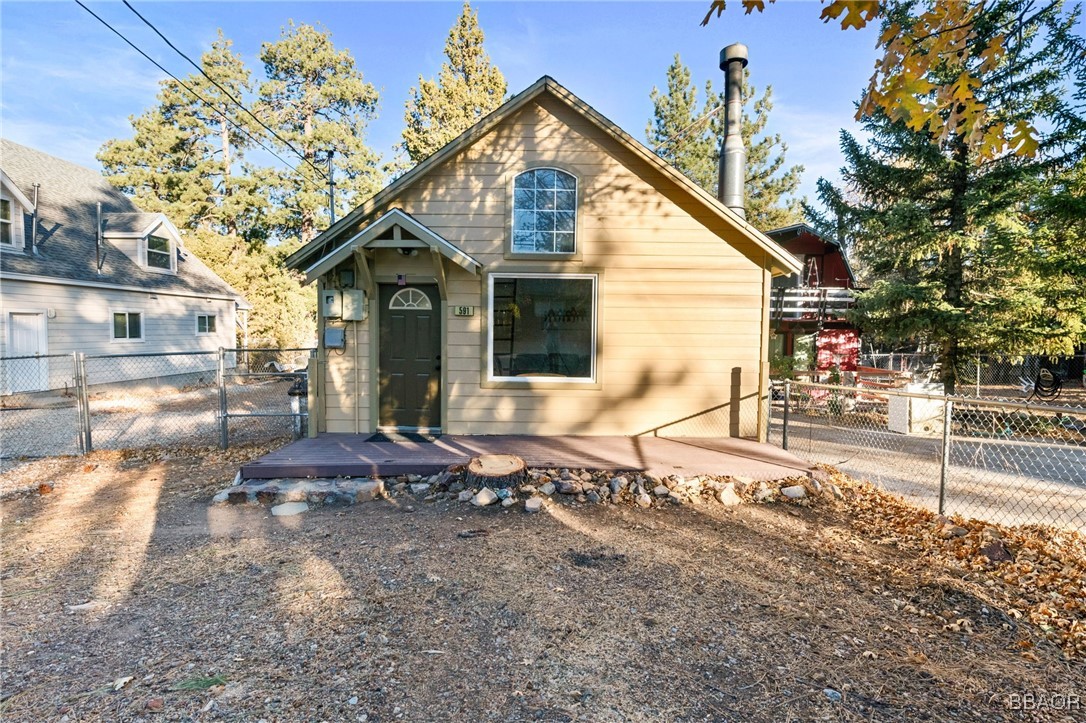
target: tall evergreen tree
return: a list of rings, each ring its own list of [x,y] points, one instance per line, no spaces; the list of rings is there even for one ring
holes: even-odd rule
[[[667,72],[667,88],[664,93],[654,87],[650,94],[655,111],[645,130],[649,145],[662,157],[715,197],[717,192],[720,145],[724,136],[724,94],[714,92],[711,80],[705,85],[705,100],[701,112],[697,111],[697,91],[688,70],[677,53]],[[747,219],[756,227],[765,231],[802,221],[800,201],[791,196],[798,187],[803,169],[801,165],[785,168],[786,145],[778,134],[764,135],[772,105],[772,88],[768,86],[760,98],[745,78],[742,93],[744,108],[741,131],[747,150],[745,200]]]
[[[327,30],[291,22],[276,43],[263,43],[260,58],[264,64],[267,80],[260,85],[256,113],[275,129],[282,140],[273,141],[285,152],[297,152],[304,160],[292,169],[277,172],[275,199],[279,208],[274,220],[279,236],[309,242],[327,221],[328,192],[324,167],[329,153],[333,154],[337,195],[337,217],[354,206],[359,198],[368,196],[379,188],[378,156],[366,145],[364,137],[366,126],[376,115],[378,94],[373,85],[365,81],[350,51],[336,49]]]
[[[461,14],[450,31],[445,47],[446,62],[442,64],[437,80],[424,80],[420,75],[418,88],[411,88],[404,115],[406,126],[403,132],[403,147],[412,163],[419,163],[503,103],[507,88],[503,73],[491,63],[483,46],[484,34],[478,23],[478,15],[465,1]]]
[[[819,195],[832,216],[842,219],[876,283],[860,297],[859,320],[874,337],[891,342],[910,340],[933,345],[939,351],[942,383],[952,393],[957,371],[971,354],[1070,353],[1083,339],[1083,305],[1068,304],[1066,285],[1081,287],[1086,279],[1067,276],[1072,269],[1052,262],[1066,256],[1068,240],[1055,232],[1064,223],[1045,199],[1086,149],[1083,120],[1064,84],[1083,71],[1082,41],[1072,32],[1078,13],[1064,14],[1058,2],[1033,15],[1020,35],[1006,36],[1004,54],[949,56],[933,69],[930,86],[952,76],[981,78],[980,98],[990,114],[980,133],[1005,133],[1003,153],[987,160],[961,130],[942,140],[927,128],[916,129],[876,108],[862,122],[871,140],[865,147],[849,134],[842,133],[845,190],[819,180]],[[1002,28],[1022,17],[1019,2],[990,2],[983,20],[974,26],[978,47],[989,47]],[[1037,152],[1026,156],[1012,151],[1023,140],[1018,128],[1040,129]],[[903,26],[911,22],[909,2],[895,7],[885,23]],[[937,125],[944,129],[956,108],[946,108]]]
[[[267,205],[247,174],[234,174],[235,167],[243,161],[243,154],[252,144],[248,133],[253,133],[255,124],[230,98],[243,98],[252,88],[250,73],[221,32],[201,59],[201,66],[210,78],[196,72],[183,79],[184,86],[172,78],[162,81],[157,105],[131,120],[134,132],[133,138],[108,141],[98,154],[106,176],[147,210],[164,212],[182,228],[212,230],[244,241],[240,229],[253,233],[253,221]],[[240,253],[243,247],[239,244],[232,252]]]

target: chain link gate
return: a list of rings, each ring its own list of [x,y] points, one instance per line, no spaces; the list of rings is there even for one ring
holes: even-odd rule
[[[43,355],[0,358],[0,458],[9,459],[84,454],[94,449],[172,448],[259,441],[305,434],[307,417],[306,366],[313,349],[239,349],[218,351],[103,355]]]

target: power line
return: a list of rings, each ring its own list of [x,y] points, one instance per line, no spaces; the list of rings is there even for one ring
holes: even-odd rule
[[[175,81],[195,98],[213,110],[216,110],[215,106],[203,98],[194,90],[171,73],[106,21],[95,13],[80,0],[73,1],[80,6],[142,56]],[[251,139],[262,148],[280,161],[286,166],[300,175],[306,180],[317,186],[323,185],[303,173],[284,159],[241,125],[224,116],[224,120]]]
[[[726,105],[720,104],[693,121],[685,127],[672,136],[663,140],[651,149],[655,152],[667,147],[672,146],[674,151],[685,142],[686,136],[692,132],[695,127],[707,121],[715,114],[724,108]]]
[[[161,38],[166,44],[183,58],[221,91],[239,108],[247,114],[269,133],[293,152],[303,161],[323,177],[328,178],[323,170],[317,166],[307,158],[288,141],[267,125],[248,108],[217,81],[206,72],[201,65],[197,63],[172,43],[159,29],[135,9],[127,0],[123,0],[123,4]]]

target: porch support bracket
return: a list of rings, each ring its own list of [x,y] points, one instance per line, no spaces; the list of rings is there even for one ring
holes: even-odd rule
[[[442,301],[448,301],[447,286],[447,282],[443,256],[437,247],[430,247],[431,257],[434,268],[434,275],[438,284],[440,297]]]
[[[362,248],[360,247],[355,249],[355,254],[356,264],[362,285],[369,299],[376,298],[376,286],[372,272],[369,263],[369,254]]]

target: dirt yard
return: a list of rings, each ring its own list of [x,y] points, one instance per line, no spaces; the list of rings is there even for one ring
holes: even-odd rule
[[[894,507],[897,527],[863,504],[629,507],[548,502],[541,515],[400,497],[276,519],[262,507],[208,506],[211,495],[228,485],[240,463],[263,450],[193,450],[184,456],[104,454],[26,464],[4,474],[2,593],[3,650],[0,715],[5,721],[71,720],[487,721],[1083,720],[1086,705],[1086,667],[1072,647],[1058,645],[1062,629],[1086,625],[1079,607],[1046,619],[1019,611],[1057,602],[1041,577],[1048,568],[1021,547],[1015,569],[959,561],[957,537],[923,547],[930,515]],[[1083,571],[1080,559],[1051,562],[1065,581]],[[1026,581],[1018,576],[1027,556],[1038,574]]]

